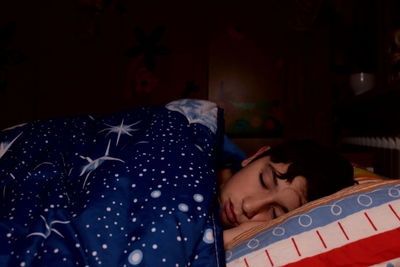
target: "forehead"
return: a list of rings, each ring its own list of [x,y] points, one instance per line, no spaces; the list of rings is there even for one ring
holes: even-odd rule
[[[278,197],[278,201],[289,210],[291,210],[306,203],[307,201],[307,179],[302,176],[295,176],[290,182],[284,179],[277,178],[276,181],[277,182],[276,189]],[[270,161],[270,156],[265,156],[267,157],[262,158],[262,164],[263,168],[269,169],[279,174],[285,174],[288,170],[290,163],[283,163],[281,162],[277,163]]]

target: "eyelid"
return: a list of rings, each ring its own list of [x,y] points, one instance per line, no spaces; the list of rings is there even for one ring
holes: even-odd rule
[[[275,169],[272,165],[269,165],[270,168],[272,173],[272,178],[274,179],[272,179],[275,186],[277,186],[277,179],[279,175]]]
[[[267,189],[268,187],[265,182],[263,178],[263,174],[264,173],[260,172],[259,177],[260,183],[262,186],[262,187]]]

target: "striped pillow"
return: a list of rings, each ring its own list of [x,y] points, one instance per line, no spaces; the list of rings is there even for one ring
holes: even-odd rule
[[[335,265],[368,266],[372,265],[393,266],[400,263],[400,180],[390,180],[360,169],[355,169],[355,178],[360,184],[349,187],[329,196],[311,202],[277,219],[247,231],[235,239],[232,249],[226,251],[227,267],[270,266],[330,266]]]

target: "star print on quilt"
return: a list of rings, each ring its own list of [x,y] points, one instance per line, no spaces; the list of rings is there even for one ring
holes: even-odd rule
[[[189,123],[198,123],[202,124],[210,129],[214,133],[216,133],[217,127],[216,123],[217,119],[217,106],[215,103],[203,100],[182,99],[184,100],[178,100],[170,103],[165,106],[171,110],[177,111],[181,113],[188,119]]]
[[[221,227],[217,217],[215,167],[217,147],[221,143],[218,124],[218,108],[211,102],[195,100],[181,100],[169,105],[140,107],[108,115],[90,115],[60,118],[29,123],[6,129],[0,132],[0,266],[203,266],[224,266],[224,256]],[[196,112],[209,115],[206,119],[200,120]]]

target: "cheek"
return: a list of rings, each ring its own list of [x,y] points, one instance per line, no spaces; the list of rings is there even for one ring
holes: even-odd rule
[[[248,194],[255,190],[252,189],[255,188],[254,181],[243,176],[244,177],[234,177],[225,183],[223,187],[221,188],[222,190],[222,194],[224,194],[228,196],[229,197],[240,197],[244,195]]]
[[[237,191],[237,184],[235,180],[231,179],[224,183],[223,186],[221,188],[221,192],[222,196],[229,197]]]

